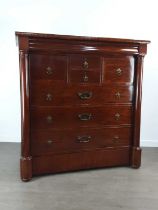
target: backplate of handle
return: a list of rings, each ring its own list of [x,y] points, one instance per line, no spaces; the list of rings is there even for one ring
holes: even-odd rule
[[[120,138],[118,137],[120,136],[116,135],[113,137],[113,142],[116,143],[118,143]]]
[[[46,74],[48,75],[52,75],[53,71],[53,70],[49,65],[46,69]]]
[[[50,115],[49,114],[46,118],[47,123],[52,123],[53,119],[54,118]]]
[[[79,95],[80,99],[85,100],[90,99],[92,96],[92,92],[86,91],[84,92],[78,92],[78,97]]]
[[[79,114],[78,116],[81,121],[86,121],[91,120],[92,116],[92,114],[90,113],[82,113],[84,114]]]
[[[85,136],[79,136],[77,137],[77,141],[80,143],[87,143],[91,140],[91,136],[87,135],[83,135]]]
[[[119,120],[121,115],[118,113],[116,113],[115,116],[115,120]]]
[[[49,144],[50,146],[53,142],[53,140],[49,139],[47,141],[48,146]]]
[[[83,67],[84,69],[88,69],[88,64],[89,66],[87,59],[85,59],[83,63]]]
[[[46,101],[52,101],[52,97],[53,99],[52,94],[48,93],[46,96]]]
[[[116,74],[119,76],[123,75],[122,74],[122,70],[123,69],[120,68],[116,69]]]

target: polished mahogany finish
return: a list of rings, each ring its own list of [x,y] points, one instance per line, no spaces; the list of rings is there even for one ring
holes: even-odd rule
[[[126,83],[129,84],[133,84],[134,76],[134,63],[135,61],[133,56],[112,56],[109,58],[110,57],[105,57],[104,60],[104,66],[105,72],[103,78],[103,82],[106,84],[111,83],[118,84],[122,84]]]
[[[28,181],[35,175],[102,167],[117,166],[131,166],[135,168],[139,167],[141,163],[140,132],[141,104],[141,94],[143,63],[143,58],[146,54],[148,41],[142,40],[103,38],[71,36],[43,34],[16,32],[18,39],[20,63],[21,93],[21,127],[22,131],[21,156],[21,180]]]
[[[77,128],[73,129],[73,128],[58,130],[60,129],[40,130],[34,130],[31,135],[31,146],[32,154],[35,155],[45,155],[55,153],[80,151],[85,150],[89,150],[98,148],[102,148],[105,149],[111,147],[126,146],[130,146],[132,138],[131,139],[132,131],[132,130],[130,126],[129,127],[125,126],[127,127],[106,127],[98,128],[100,127],[94,128],[81,128],[77,129]]]
[[[32,108],[30,112],[31,114],[31,127],[34,129],[45,129],[63,127],[67,128],[74,127],[93,127],[105,125],[128,125],[132,124],[132,106],[130,105],[113,105],[109,105],[92,107],[88,106],[84,107],[57,107],[53,108],[43,107],[36,107]],[[51,116],[52,120],[48,120]],[[85,115],[85,120],[84,118]]]
[[[31,54],[30,57],[29,61],[30,71],[30,75],[32,80],[41,79],[45,80],[47,79],[58,80],[62,81],[60,80],[66,81],[67,60],[67,57],[65,56],[59,56],[45,55],[41,55]]]
[[[32,167],[33,165],[32,171],[33,175],[37,175],[41,174],[52,173],[77,170],[95,168],[105,167],[116,166],[129,166],[130,164],[130,147],[119,147],[115,148],[111,147],[107,149],[97,149],[97,148],[92,150],[86,151],[64,153],[51,155],[38,156],[34,156],[33,160],[32,161]]]
[[[133,99],[133,86],[131,85],[125,86],[127,85],[109,85],[103,86],[93,85],[89,86],[71,85],[63,85],[61,86],[60,82],[58,82],[41,80],[39,81],[34,81],[32,85],[30,96],[31,104],[33,106],[55,106],[82,105],[100,105],[100,103],[104,104],[109,103],[131,103]],[[41,88],[39,92],[39,87]]]

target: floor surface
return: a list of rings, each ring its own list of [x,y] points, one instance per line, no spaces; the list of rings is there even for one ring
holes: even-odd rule
[[[126,210],[158,210],[158,148],[143,148],[142,167],[139,169],[133,169],[126,167],[122,167],[103,169],[92,170],[77,172],[52,175],[37,177],[31,181],[26,183],[21,182],[19,175],[19,167],[20,145],[19,143],[0,143],[0,210],[117,210],[121,209]]]

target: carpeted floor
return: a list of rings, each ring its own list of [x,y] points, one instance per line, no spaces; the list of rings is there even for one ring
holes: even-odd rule
[[[32,179],[32,181],[25,183],[21,182],[19,175],[19,167],[20,145],[19,143],[0,143],[0,210],[117,210],[121,209],[126,210],[158,210],[158,148],[143,148],[142,166],[139,170],[126,167],[121,167],[104,169],[92,170],[78,172],[57,174],[38,177]]]

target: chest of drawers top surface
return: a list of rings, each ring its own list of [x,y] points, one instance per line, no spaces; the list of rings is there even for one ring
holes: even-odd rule
[[[20,63],[21,87],[22,120],[21,167],[21,176],[22,180],[29,180],[34,175],[101,167],[112,166],[130,165],[136,168],[140,167],[141,154],[140,141],[141,93],[143,58],[146,53],[149,41],[141,40],[87,37],[41,34],[15,32],[18,39]]]

